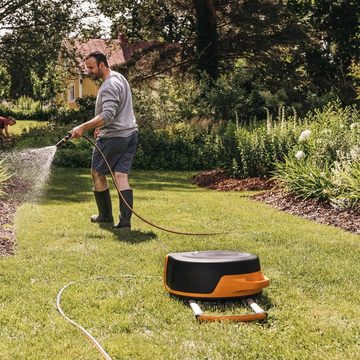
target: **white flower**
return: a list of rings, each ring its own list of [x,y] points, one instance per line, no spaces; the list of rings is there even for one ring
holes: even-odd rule
[[[303,141],[308,139],[310,136],[311,135],[311,131],[309,129],[305,129],[307,130],[304,130],[301,134],[299,138],[299,141]]]
[[[350,126],[351,131],[352,130],[356,128],[359,124],[356,122],[354,124],[353,122]]]
[[[359,146],[355,146],[351,149],[350,150],[350,157],[352,162],[360,161],[360,148]]]
[[[305,157],[305,153],[302,151],[297,151],[295,155],[296,159],[299,161]]]

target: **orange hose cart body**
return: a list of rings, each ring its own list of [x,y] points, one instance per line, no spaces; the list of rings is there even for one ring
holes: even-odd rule
[[[263,288],[269,286],[270,280],[262,274],[258,256],[247,253],[243,253],[230,251],[204,251],[196,252],[172,253],[168,254],[165,259],[164,274],[164,285],[167,291],[171,294],[192,299],[213,300],[225,299],[248,298],[254,295],[261,293]],[[249,321],[262,319],[266,317],[266,313],[259,307],[258,307],[265,316],[236,321]],[[218,320],[226,320],[228,317],[222,317]],[[250,298],[252,304],[255,302]]]

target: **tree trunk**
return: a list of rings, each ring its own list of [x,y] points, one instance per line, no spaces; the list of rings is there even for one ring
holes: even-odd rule
[[[198,57],[197,62],[198,70],[201,72],[205,72],[211,79],[216,80],[218,76],[218,58],[217,43],[218,39],[216,11],[213,0],[193,0],[196,14],[197,26],[196,53]]]

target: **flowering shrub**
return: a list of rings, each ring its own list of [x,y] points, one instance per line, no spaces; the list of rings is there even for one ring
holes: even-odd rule
[[[344,208],[355,208],[360,209],[360,144],[360,115],[358,110],[354,108],[342,108],[336,103],[326,107],[323,111],[317,111],[311,114],[305,120],[308,128],[303,130],[293,151],[286,156],[284,163],[277,163],[277,177],[285,182],[289,190],[305,198],[313,197],[331,202],[334,206]]]

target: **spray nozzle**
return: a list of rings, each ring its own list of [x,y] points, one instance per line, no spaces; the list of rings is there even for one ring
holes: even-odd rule
[[[71,133],[68,133],[66,136],[57,143],[55,145],[56,147],[60,147],[66,143],[71,137]]]

